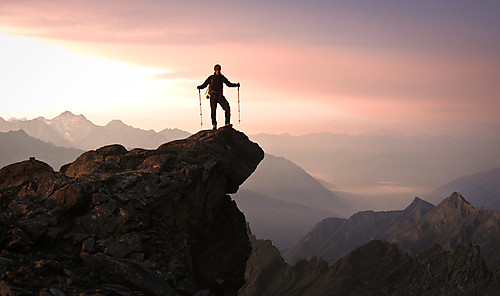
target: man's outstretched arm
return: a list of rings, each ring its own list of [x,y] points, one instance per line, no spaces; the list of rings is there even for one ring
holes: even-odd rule
[[[240,87],[240,83],[231,83],[224,75],[223,78],[223,82],[229,87]]]
[[[207,87],[211,80],[211,76],[209,76],[205,81],[203,84],[198,86],[197,89],[203,89]]]

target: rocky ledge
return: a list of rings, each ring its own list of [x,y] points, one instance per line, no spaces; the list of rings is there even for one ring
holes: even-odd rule
[[[156,150],[134,149],[129,151],[120,145],[108,146],[82,154],[76,161],[61,168],[60,172],[54,172],[50,166],[34,159],[10,165],[0,170],[0,295],[235,295],[243,283],[246,262],[251,252],[251,246],[246,231],[245,218],[227,194],[236,192],[239,186],[255,169],[264,156],[262,149],[243,134],[231,128],[223,128],[216,131],[202,131],[186,139],[164,144]]]

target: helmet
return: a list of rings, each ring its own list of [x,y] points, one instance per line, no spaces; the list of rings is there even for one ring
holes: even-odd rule
[[[219,70],[220,71],[221,70],[221,66],[218,64],[217,63],[214,67],[214,71]]]

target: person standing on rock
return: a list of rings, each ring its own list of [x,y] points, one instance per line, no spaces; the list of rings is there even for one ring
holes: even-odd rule
[[[231,83],[225,76],[221,74],[221,67],[218,63],[214,67],[214,73],[207,78],[203,84],[196,87],[200,90],[203,89],[209,85],[208,96],[206,97],[210,99],[211,115],[211,119],[214,131],[217,129],[216,112],[217,104],[220,104],[225,112],[225,126],[230,126],[230,116],[231,116],[229,103],[223,95],[223,83],[230,87],[240,87],[240,83]]]

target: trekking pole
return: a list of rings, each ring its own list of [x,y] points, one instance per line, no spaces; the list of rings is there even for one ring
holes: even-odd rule
[[[201,95],[201,91],[199,88],[199,97],[200,113],[200,123],[201,127],[203,125],[202,120],[202,110]]]
[[[240,87],[238,85],[238,123],[239,123],[241,122],[240,117],[240,96],[239,91]]]

